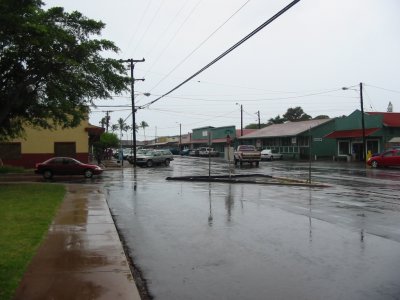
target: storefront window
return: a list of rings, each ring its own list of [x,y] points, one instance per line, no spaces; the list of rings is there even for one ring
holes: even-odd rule
[[[341,155],[348,155],[349,153],[349,142],[347,141],[339,141],[338,143],[339,149],[338,154]]]

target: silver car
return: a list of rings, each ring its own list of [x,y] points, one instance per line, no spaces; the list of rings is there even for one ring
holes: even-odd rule
[[[140,166],[144,166],[151,167],[155,165],[158,165],[163,164],[167,167],[173,159],[173,154],[168,150],[162,150],[144,149],[140,149],[142,150],[138,150],[136,157],[136,165]],[[129,162],[133,163],[133,159]]]

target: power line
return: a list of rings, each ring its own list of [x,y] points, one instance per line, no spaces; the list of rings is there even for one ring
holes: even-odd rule
[[[147,73],[151,71],[158,61],[163,54],[170,45],[180,31],[183,27],[184,24],[188,21],[190,17],[200,4],[203,0],[199,0],[196,4],[192,9],[189,14],[183,22],[175,33],[173,37],[172,37],[164,48],[155,60],[151,66],[147,71],[144,76],[146,77]],[[152,90],[151,88],[150,91]]]
[[[179,67],[189,58],[200,48],[220,29],[231,19],[245,6],[251,1],[249,0],[248,0],[238,9],[226,20],[216,29],[205,39],[196,47],[182,60],[168,73],[154,86],[150,89],[152,90],[156,88],[162,82],[167,78]]]
[[[271,101],[278,100],[284,100],[314,96],[326,94],[341,90],[341,88],[334,88],[336,89],[327,90],[319,92],[312,93],[300,95],[284,97],[264,98],[246,99],[240,98],[240,101],[247,102]],[[234,102],[237,100],[227,99],[229,100],[223,99],[217,99],[195,98],[187,97],[175,96],[168,96],[168,98],[171,98],[187,100],[203,101],[210,102]],[[346,96],[342,98],[357,98],[358,100],[358,97]],[[147,106],[146,105],[144,105],[139,108],[143,108]],[[334,97],[339,97],[337,96],[331,96]],[[232,95],[232,97],[234,96],[236,95]],[[164,96],[160,96],[160,98],[162,97]],[[152,104],[152,102],[149,103]]]
[[[183,4],[174,16],[169,23],[165,28],[163,32],[157,37],[156,41],[150,49],[151,49],[150,52],[146,53],[145,57],[150,57],[154,50],[158,48],[159,47],[157,47],[160,42],[162,37],[164,37],[170,28],[182,11],[188,2],[184,0]],[[152,72],[150,71],[147,71],[146,76],[148,72]]]
[[[163,5],[165,0],[164,0],[160,2],[160,4],[157,9],[152,19],[146,28],[141,37],[137,43],[135,47],[132,51],[133,54],[135,54],[136,49],[139,47],[147,33],[150,28],[155,20],[160,10]]]
[[[136,29],[132,34],[129,40],[127,48],[129,49],[131,43],[134,37],[135,37],[139,27],[140,28],[141,28],[141,24],[145,16],[146,15],[152,1],[153,0],[149,0],[146,7],[144,11],[141,15],[141,18],[140,18],[138,23],[137,24]]]
[[[383,90],[395,93],[400,93],[400,91],[389,89],[385,88],[372,85],[368,84],[364,84],[367,86]]]
[[[141,108],[148,106],[156,102],[179,88],[192,79],[217,62],[235,49],[253,36],[284,13],[300,1],[301,0],[294,0],[280,11],[253,31],[231,47],[216,58],[204,67],[191,76],[187,79],[172,89],[168,92],[152,101],[140,107]]]

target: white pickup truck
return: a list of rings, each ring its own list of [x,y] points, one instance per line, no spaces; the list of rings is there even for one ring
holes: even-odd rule
[[[256,149],[255,146],[251,145],[239,145],[234,153],[234,162],[236,166],[239,163],[241,165],[245,162],[250,164],[255,163],[256,166],[258,166],[261,159],[261,152]]]

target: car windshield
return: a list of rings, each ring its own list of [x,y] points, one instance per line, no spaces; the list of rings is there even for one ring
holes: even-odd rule
[[[144,155],[151,150],[145,149],[141,149],[137,151],[137,154]]]
[[[245,146],[239,146],[239,150],[242,151],[255,151],[255,147],[253,146],[247,145],[243,145]]]

